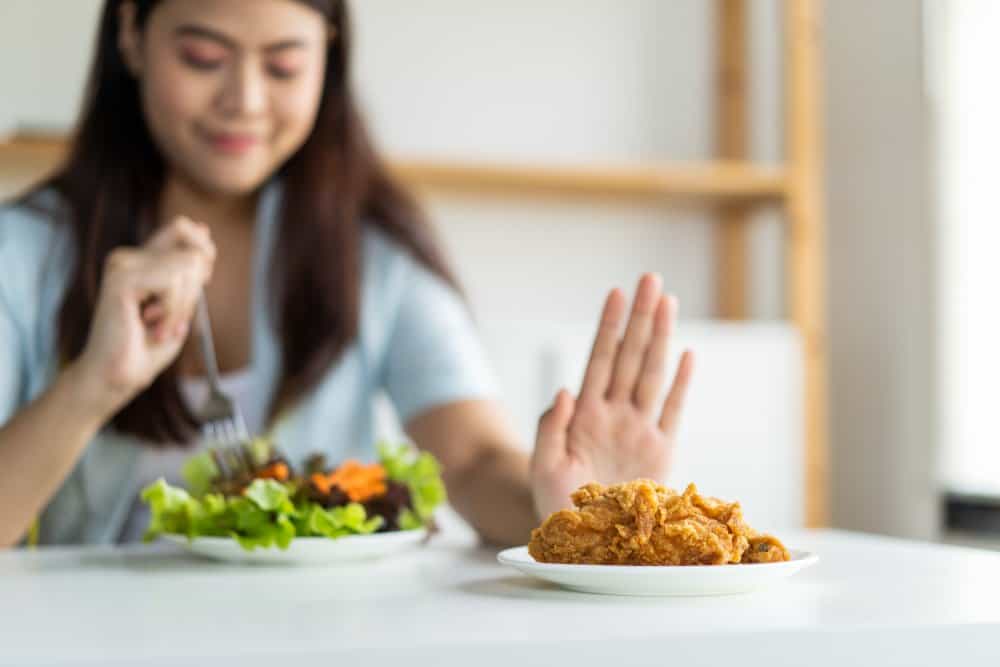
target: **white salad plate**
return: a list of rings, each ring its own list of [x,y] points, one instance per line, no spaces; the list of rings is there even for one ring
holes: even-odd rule
[[[197,537],[191,540],[182,535],[164,534],[164,538],[182,546],[192,553],[212,559],[240,563],[265,563],[303,565],[330,564],[374,560],[412,549],[420,545],[427,536],[427,529],[420,529],[348,536],[333,539],[322,537],[298,537],[292,540],[287,549],[283,550],[273,546],[268,548],[256,548],[251,551],[245,550],[235,539],[227,537]]]
[[[790,550],[790,561],[774,563],[689,566],[636,566],[539,563],[532,558],[525,545],[505,550],[498,554],[498,562],[512,567],[527,575],[557,584],[568,589],[589,593],[640,596],[702,596],[744,593],[766,588],[818,562],[818,555],[807,552]]]

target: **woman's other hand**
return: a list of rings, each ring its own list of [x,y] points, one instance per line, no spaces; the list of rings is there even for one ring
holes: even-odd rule
[[[565,388],[558,393],[552,406],[540,419],[531,469],[536,509],[541,517],[570,505],[569,496],[577,487],[592,481],[610,484],[642,477],[662,481],[668,474],[676,430],[693,367],[691,351],[685,351],[664,403],[658,402],[665,377],[667,352],[677,312],[677,299],[661,293],[661,278],[649,273],[640,279],[624,338],[620,331],[626,308],[624,296],[618,288],[612,291],[606,301],[579,397],[575,400]]]

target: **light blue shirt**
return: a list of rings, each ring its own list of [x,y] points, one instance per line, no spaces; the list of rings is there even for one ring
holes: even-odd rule
[[[495,383],[466,305],[454,290],[388,237],[368,225],[364,234],[359,335],[310,394],[272,427],[276,443],[294,462],[320,450],[333,462],[348,457],[371,459],[374,455],[374,396],[384,390],[403,421],[432,407],[458,400],[494,396]],[[0,212],[0,425],[47,388],[58,371],[56,319],[75,259],[69,228],[32,209],[8,206]],[[141,444],[106,427],[88,445],[79,462],[40,516],[40,544],[112,543],[119,538],[133,499],[131,482]],[[276,234],[280,186],[267,186],[258,209],[252,293],[253,321],[251,372],[269,401],[280,373],[280,349],[267,308],[267,277]],[[40,441],[39,448],[57,445]],[[49,192],[48,203],[57,203]]]

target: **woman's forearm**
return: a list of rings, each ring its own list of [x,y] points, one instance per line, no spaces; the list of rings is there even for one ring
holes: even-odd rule
[[[463,470],[450,478],[446,473],[445,479],[449,489],[452,504],[466,520],[472,524],[486,541],[497,544],[514,545],[527,543],[532,529],[538,525],[538,518],[535,510],[529,475],[529,459],[527,455],[509,447],[498,446],[494,447],[483,447],[481,455],[477,457]]]
[[[528,541],[531,529],[538,524],[530,478],[530,458],[517,445],[517,437],[501,407],[491,400],[470,400],[455,402],[434,408],[410,420],[406,425],[408,433],[417,445],[435,455],[442,464],[443,474],[451,505],[473,526],[486,541],[499,544],[522,544]]]
[[[71,471],[88,443],[99,430],[107,417],[109,408],[100,393],[88,384],[87,373],[72,365],[61,373],[51,387],[17,414],[0,430],[0,549],[16,545]]]

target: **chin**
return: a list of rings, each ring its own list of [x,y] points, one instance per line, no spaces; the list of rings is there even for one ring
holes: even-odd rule
[[[215,194],[227,196],[241,196],[251,194],[260,188],[271,177],[272,171],[253,170],[244,172],[238,169],[220,170],[209,173],[198,174],[198,181],[204,189]]]

